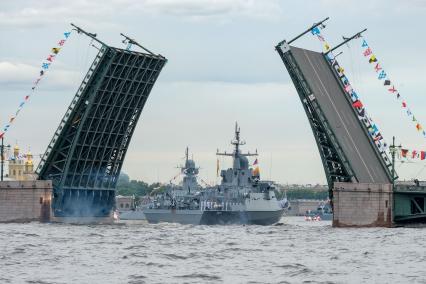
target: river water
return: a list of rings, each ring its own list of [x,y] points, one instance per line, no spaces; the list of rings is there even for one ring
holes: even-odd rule
[[[284,217],[279,225],[271,226],[198,226],[170,224],[127,223],[123,225],[79,225],[31,223],[23,224],[0,224],[0,283],[426,283],[426,228],[378,228],[350,229],[332,228],[329,221],[307,222],[299,217]]]

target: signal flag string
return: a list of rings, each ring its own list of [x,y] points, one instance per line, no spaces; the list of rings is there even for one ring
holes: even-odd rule
[[[346,75],[344,70],[338,63],[335,57],[332,52],[328,52],[330,50],[330,46],[323,36],[321,34],[321,29],[325,28],[325,26],[318,27],[318,26],[311,30],[311,33],[318,38],[320,42],[322,42],[325,52],[327,52],[326,58],[331,66],[336,72],[343,86],[344,91],[347,96],[351,99],[352,106],[356,111],[358,115],[358,119],[364,124],[367,129],[369,134],[374,142],[379,151],[381,156],[385,161],[387,166],[392,165],[386,152],[388,146],[379,130],[378,126],[374,123],[370,116],[367,112],[357,93],[351,85]]]
[[[364,37],[361,46],[363,49],[363,56],[367,59],[371,66],[373,66],[374,70],[378,75],[378,80],[383,81],[383,85],[391,95],[395,95],[396,99],[401,102],[401,106],[405,111],[407,115],[411,120],[414,124],[418,132],[422,134],[425,139],[426,137],[426,131],[414,115],[407,103],[405,99],[402,98],[399,91],[395,87],[392,81],[390,80],[388,75],[383,68],[381,63],[378,60],[376,56],[367,42]]]
[[[422,161],[426,159],[426,151],[413,150],[405,149],[399,149],[401,150],[397,152],[397,157],[401,160],[402,158],[411,159],[418,159],[422,160]]]
[[[47,57],[41,66],[41,70],[39,71],[39,75],[33,83],[30,93],[24,97],[24,98],[20,103],[15,113],[11,116],[6,124],[0,132],[0,139],[4,137],[6,133],[9,129],[11,125],[15,122],[18,115],[24,106],[29,100],[34,93],[42,78],[44,78],[51,65],[63,47],[67,40],[71,34],[71,31],[65,32],[63,34],[64,37],[58,41],[57,45],[51,49],[51,53]]]

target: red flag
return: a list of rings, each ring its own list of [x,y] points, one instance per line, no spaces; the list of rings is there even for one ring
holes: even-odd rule
[[[426,158],[426,151],[422,151],[421,150],[420,155],[421,160],[425,160]]]
[[[375,138],[374,136],[374,141],[377,141],[382,139],[382,137],[379,133]]]
[[[253,164],[253,165],[257,165],[258,163],[258,159],[256,159]]]
[[[0,139],[3,138],[3,137],[5,133],[3,132],[1,133],[0,134]]]
[[[402,157],[406,158],[407,157],[408,149],[401,149],[401,153]]]
[[[370,48],[367,48],[364,52],[364,54],[363,52],[364,56],[370,56],[368,55],[372,54],[372,52]]]
[[[349,84],[344,87],[344,88],[346,92],[350,93],[352,89],[351,84],[350,86]]]
[[[377,72],[381,70],[382,70],[382,69],[379,64],[378,62],[375,67],[375,71]]]
[[[353,103],[353,107],[358,108],[362,108],[363,107],[363,103],[362,105],[361,101],[358,100]]]
[[[397,91],[393,85],[392,87],[387,90],[392,93],[396,93]]]
[[[418,157],[418,154],[416,150],[413,150],[412,152],[412,156],[413,160],[414,158]]]
[[[65,40],[60,40],[58,43],[59,46],[63,46],[65,42]]]
[[[403,108],[406,108],[407,106],[405,101],[403,101],[402,104]]]
[[[49,61],[52,62],[55,56],[53,55],[49,55],[47,59],[45,59]]]
[[[29,95],[27,95],[26,97],[25,95],[25,100],[28,100],[29,99]]]

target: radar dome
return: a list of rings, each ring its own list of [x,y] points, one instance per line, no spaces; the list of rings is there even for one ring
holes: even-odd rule
[[[240,156],[240,169],[248,169],[248,165],[249,165],[247,157],[243,156]]]

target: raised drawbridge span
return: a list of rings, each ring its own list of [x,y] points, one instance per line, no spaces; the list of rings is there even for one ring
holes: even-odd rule
[[[165,57],[153,53],[130,38],[126,37],[128,43],[140,46],[144,52],[138,52],[109,46],[97,39],[95,35],[74,26],[78,33],[83,33],[90,37],[100,45],[99,51],[65,113],[37,169],[38,178],[52,180],[53,188],[53,200],[52,205],[55,216],[66,217],[78,217],[82,216],[99,217],[109,216],[115,203],[115,189],[120,172],[133,132],[150,93],[162,69],[167,61]]]
[[[369,133],[368,129],[360,116],[359,110],[354,107],[353,102],[348,95],[336,69],[324,53],[296,47],[290,44],[295,40],[288,41],[281,41],[276,48],[295,86],[307,116],[317,144],[325,172],[331,195],[334,182],[385,183],[392,183],[391,164],[386,155],[377,147],[377,143]]]
[[[370,203],[371,208],[366,208],[372,212],[377,209],[392,207],[392,222],[409,222],[426,221],[426,183],[415,180],[411,182],[396,182],[397,177],[393,166],[396,148],[394,143],[390,148],[393,159],[393,163],[389,160],[383,138],[374,123],[368,115],[358,96],[351,86],[349,82],[332,51],[349,41],[360,36],[363,31],[350,38],[344,38],[344,42],[331,49],[320,34],[320,29],[328,18],[315,24],[295,38],[289,41],[281,41],[276,48],[295,86],[307,116],[317,144],[322,161],[329,188],[330,199],[333,200],[333,187],[336,182],[366,184],[373,187],[392,184],[392,197],[382,205],[378,199]],[[293,42],[307,33],[311,33],[317,36],[325,45],[326,52],[317,52],[293,46]],[[361,206],[366,206],[365,200],[369,199],[368,194],[359,199]],[[383,210],[377,217],[378,221],[383,220]],[[390,206],[388,201],[393,202]]]

